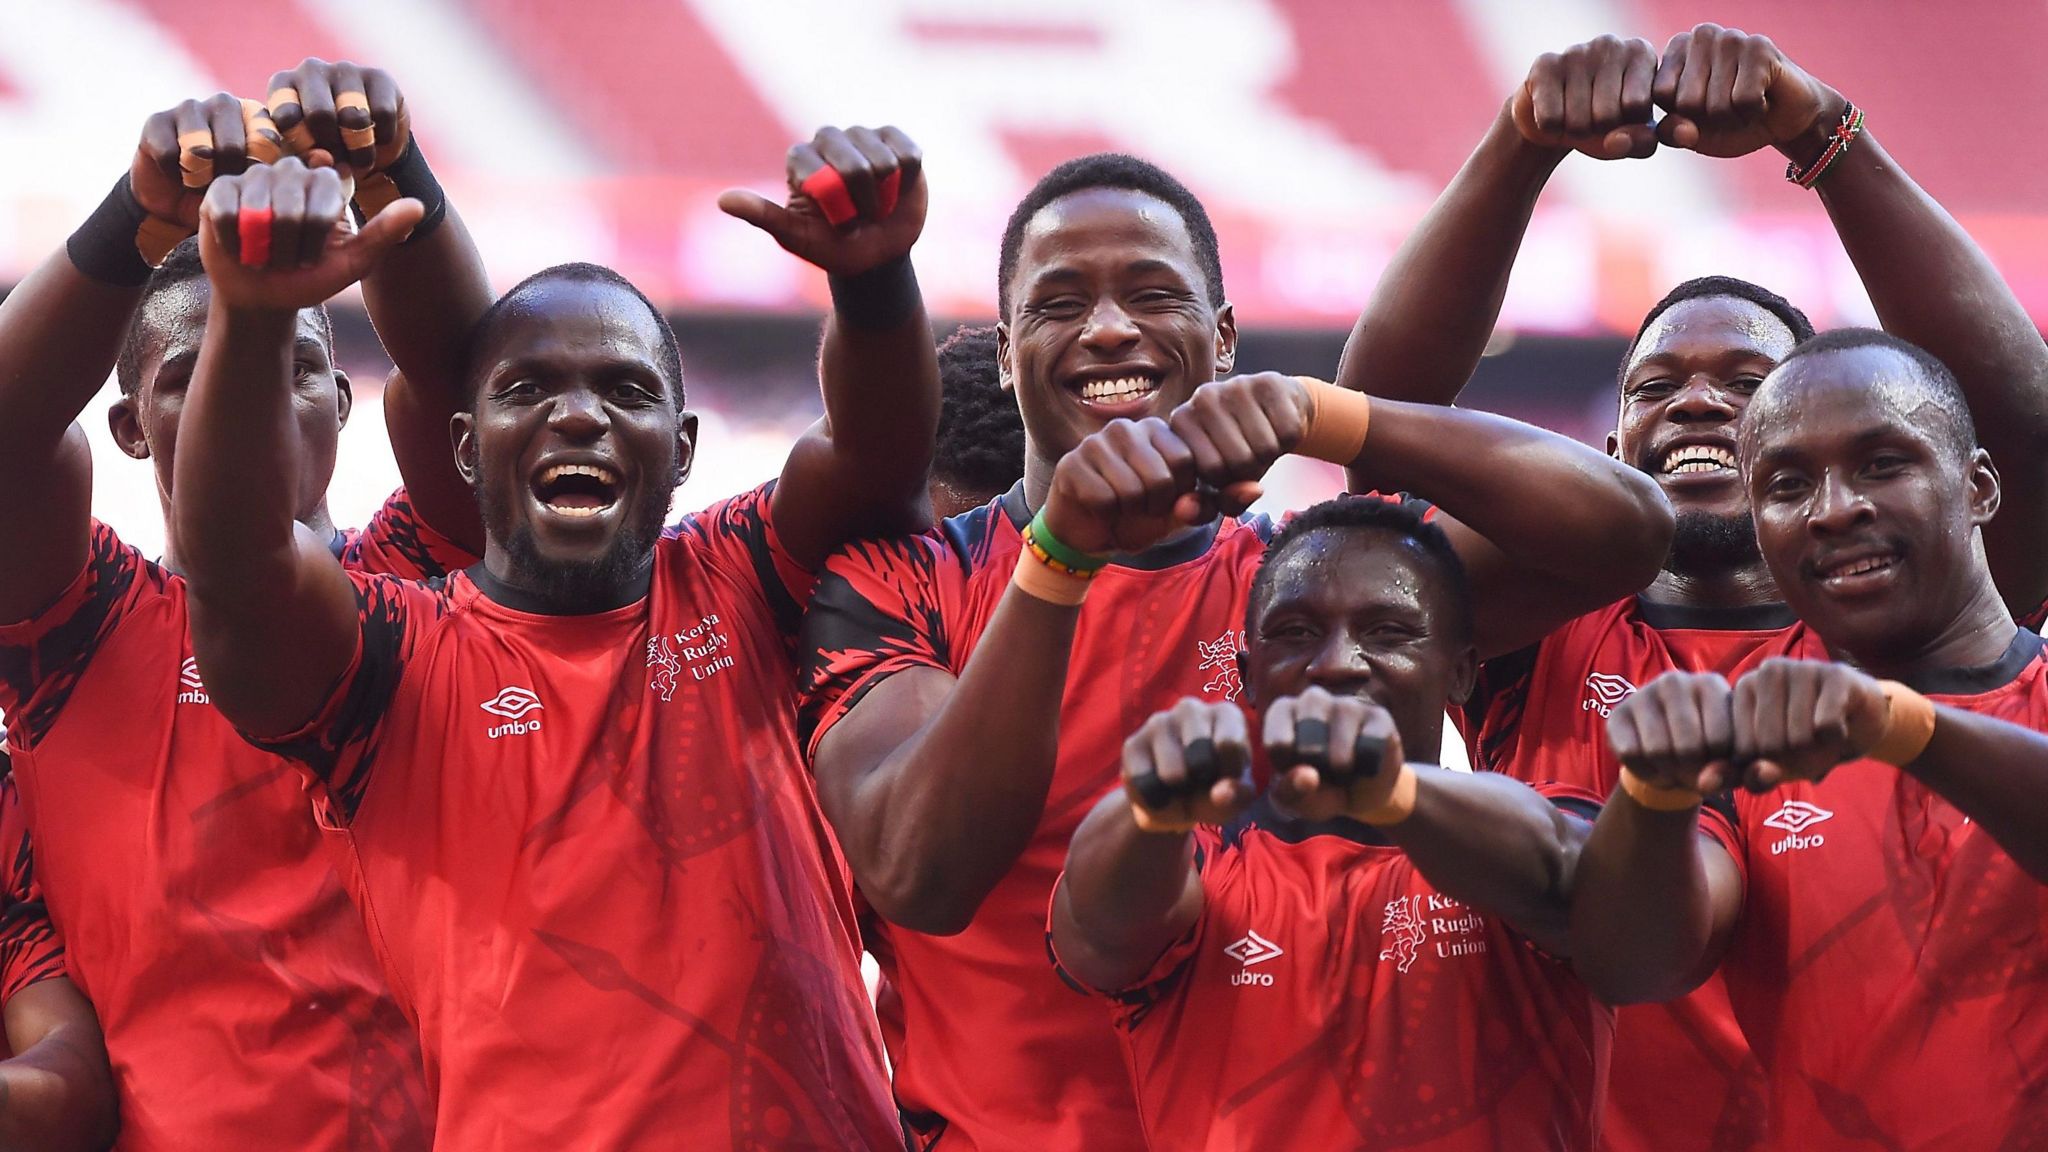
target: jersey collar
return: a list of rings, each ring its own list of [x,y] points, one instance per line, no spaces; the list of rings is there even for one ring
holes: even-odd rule
[[[2022,627],[2016,627],[2015,635],[2002,656],[1993,663],[1972,667],[1934,669],[1902,677],[1901,681],[1914,690],[1924,694],[1950,696],[1975,696],[1994,691],[2014,681],[2045,649],[2042,635]]]
[[[1645,625],[1658,630],[1738,631],[1775,631],[1789,628],[1798,622],[1788,604],[1772,603],[1734,607],[1714,607],[1653,601],[1638,593],[1635,603],[1636,615]]]

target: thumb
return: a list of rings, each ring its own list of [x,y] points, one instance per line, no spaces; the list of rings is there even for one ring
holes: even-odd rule
[[[410,236],[425,214],[424,204],[418,199],[407,197],[395,201],[364,223],[360,231],[341,241],[348,246],[351,258],[359,262],[357,267],[365,268]]]
[[[753,192],[741,189],[732,189],[721,193],[717,201],[719,208],[727,214],[765,231],[780,241],[790,234],[794,218],[787,209]]]
[[[1699,143],[1700,133],[1698,126],[1688,118],[1675,115],[1667,115],[1656,126],[1656,138],[1665,145],[1682,149],[1690,149]]]
[[[1658,146],[1658,140],[1654,128],[1646,123],[1619,127],[1609,132],[1603,140],[1601,146],[1601,154],[1608,159],[1637,159],[1646,158],[1654,154]]]

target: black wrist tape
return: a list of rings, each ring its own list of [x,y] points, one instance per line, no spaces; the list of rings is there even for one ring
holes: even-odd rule
[[[148,219],[147,213],[132,193],[128,177],[124,174],[100,205],[69,237],[66,248],[73,265],[90,278],[106,283],[132,287],[144,284],[152,271],[151,265],[145,261],[138,246],[138,233]]]
[[[852,277],[832,275],[828,278],[834,311],[840,321],[857,328],[872,330],[892,329],[908,321],[921,307],[922,301],[913,267],[907,255]]]
[[[431,233],[444,221],[447,205],[446,194],[425,160],[415,135],[398,158],[388,169],[365,177],[358,182],[356,195],[351,205],[354,216],[359,226],[397,199],[409,197],[420,200],[425,207],[425,215],[404,243],[412,245]]]

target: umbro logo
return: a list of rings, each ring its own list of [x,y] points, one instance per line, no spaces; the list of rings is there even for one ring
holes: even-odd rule
[[[1230,984],[1242,986],[1247,985],[1270,986],[1275,982],[1271,974],[1250,972],[1252,967],[1279,957],[1285,953],[1282,948],[1254,931],[1249,931],[1244,937],[1225,947],[1225,954],[1240,962],[1244,969],[1231,977]]]
[[[1585,682],[1588,694],[1582,705],[1582,711],[1596,712],[1603,717],[1609,716],[1614,708],[1636,691],[1636,686],[1621,676],[1598,672],[1590,673]]]
[[[540,731],[542,721],[538,718],[528,721],[522,718],[543,707],[537,694],[524,687],[509,686],[502,689],[492,698],[479,705],[486,712],[506,719],[508,723],[493,726],[487,729],[487,737],[494,739],[510,735],[521,735]]]
[[[1791,834],[1771,846],[1772,855],[1779,855],[1789,851],[1822,846],[1826,842],[1822,833],[1805,834],[1807,830],[1834,817],[1834,812],[1802,800],[1788,800],[1776,811],[1762,821],[1766,825]]]
[[[179,673],[179,691],[176,698],[179,703],[206,704],[210,702],[210,698],[206,692],[195,657],[187,657],[181,663]]]

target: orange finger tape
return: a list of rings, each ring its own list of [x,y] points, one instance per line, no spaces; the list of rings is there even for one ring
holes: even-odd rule
[[[177,139],[179,150],[179,163],[184,187],[196,189],[203,188],[210,184],[214,176],[214,165],[211,157],[198,155],[197,149],[202,147],[211,148],[213,139],[210,130],[195,130],[180,134]]]
[[[268,109],[263,103],[247,98],[241,100],[246,141],[245,150],[251,164],[271,164],[282,156],[283,140]]]

